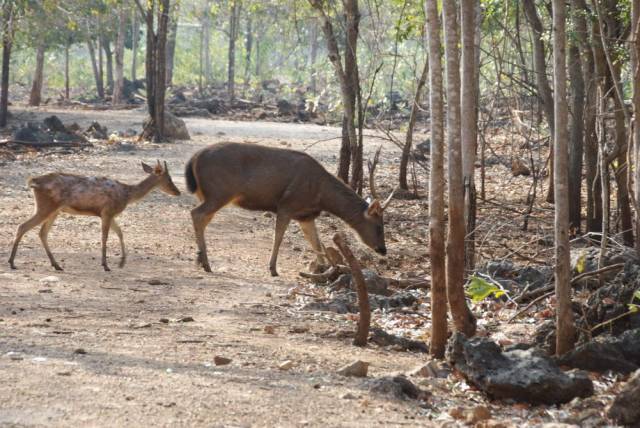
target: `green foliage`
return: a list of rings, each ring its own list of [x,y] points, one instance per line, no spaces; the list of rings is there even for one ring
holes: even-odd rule
[[[632,313],[636,313],[636,312],[640,311],[640,304],[637,304],[633,303],[636,299],[639,303],[640,301],[640,290],[636,290],[633,295],[631,303],[628,304],[629,311]]]
[[[503,290],[496,285],[487,281],[480,277],[473,275],[470,279],[469,283],[466,287],[465,293],[471,298],[474,303],[478,303],[485,299],[491,295],[494,295],[494,297],[499,297],[505,294],[504,290]]]

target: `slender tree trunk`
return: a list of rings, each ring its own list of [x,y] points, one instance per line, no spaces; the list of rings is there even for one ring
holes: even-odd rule
[[[261,71],[262,69],[261,64],[262,66],[261,47],[261,40],[259,37],[256,39],[256,43],[255,64],[255,75],[258,80],[258,81],[262,81],[262,76]]]
[[[3,5],[3,12],[2,41],[3,48],[1,81],[0,84],[0,127],[4,127],[7,125],[8,115],[8,100],[9,84],[10,62],[14,31],[13,6],[12,2],[8,2]]]
[[[544,36],[543,31],[543,27],[537,12],[534,0],[523,0],[523,8],[528,21],[533,31],[534,70],[536,78],[536,85],[538,93],[547,122],[549,126],[551,135],[554,135],[554,113],[553,109],[554,103],[553,97],[546,73],[546,57],[543,40]],[[553,155],[553,151],[551,149],[549,169],[549,191],[546,198],[548,202],[553,202],[553,170],[554,166]]]
[[[461,119],[460,100],[461,95],[460,66],[458,45],[460,41],[457,17],[457,1],[446,1],[442,3],[445,47],[447,92],[447,114],[446,118],[448,151],[448,235],[446,255],[447,259],[447,287],[449,304],[456,329],[467,336],[473,336],[476,328],[475,319],[467,305],[464,290],[464,252],[465,230],[464,207],[464,192],[461,148]]]
[[[244,90],[248,89],[250,83],[251,73],[251,57],[253,45],[253,31],[252,18],[251,14],[247,14],[247,20],[245,34],[245,59],[244,82]]]
[[[228,96],[231,101],[235,100],[235,55],[236,53],[235,44],[238,32],[238,26],[240,11],[240,0],[232,0],[230,13],[229,30],[228,61],[228,79],[227,77]]]
[[[106,63],[106,77],[107,89],[108,93],[113,94],[114,84],[114,77],[113,56],[113,52],[111,48],[111,41],[103,36],[102,39],[102,47],[104,51],[105,55]]]
[[[635,168],[635,186],[634,190],[636,204],[640,203],[640,125],[639,121],[640,107],[640,0],[632,0],[632,9],[630,42],[632,87],[633,91],[632,96],[633,113],[634,117],[632,130]],[[640,257],[640,210],[636,210],[635,226],[636,228],[636,239],[635,243],[636,257]]]
[[[118,27],[115,51],[115,78],[112,102],[113,105],[118,105],[124,103],[124,48],[126,33],[127,10],[124,3],[120,5],[118,13]]]
[[[101,37],[97,37],[97,49],[98,69],[98,73],[100,84],[101,89],[102,87],[103,99],[108,89],[105,93],[104,78],[104,57]]]
[[[310,30],[310,48],[309,59],[310,81],[310,89],[314,97],[317,95],[317,73],[316,66],[318,46],[318,23],[314,20]]]
[[[64,55],[64,75],[65,99],[69,101],[70,95],[70,79],[69,72],[70,60],[69,55],[70,45],[70,41],[65,42]]]
[[[570,42],[569,51],[569,77],[571,84],[571,94],[570,98],[571,108],[569,140],[569,226],[574,233],[579,233],[581,228],[581,195],[582,173],[583,145],[584,115],[584,89],[583,72],[580,59],[580,52],[575,38]]]
[[[44,70],[44,58],[46,47],[44,43],[42,43],[37,47],[36,54],[36,64],[32,84],[29,101],[29,106],[39,106],[41,102],[43,82],[44,76],[43,72]]]
[[[437,0],[427,0],[426,4],[427,34],[429,57],[429,87],[431,150],[430,186],[429,199],[429,234],[430,238],[429,251],[431,263],[431,316],[432,320],[430,350],[431,355],[441,359],[444,355],[447,337],[447,311],[445,253],[445,214],[444,191],[445,186],[444,167],[444,115],[440,33],[440,22],[437,9]]]
[[[413,139],[413,134],[421,100],[422,93],[428,76],[429,64],[427,59],[425,59],[425,63],[420,77],[417,84],[409,120],[405,141],[401,155],[399,177],[399,187],[404,190],[408,190],[407,173],[408,163],[411,152]]]
[[[465,270],[469,272],[473,271],[475,264],[475,241],[476,205],[475,169],[477,142],[477,124],[476,119],[478,82],[479,74],[476,69],[475,41],[476,31],[476,3],[480,0],[461,0],[462,53],[461,123],[462,168],[464,191],[464,217],[466,226],[465,257]]]
[[[97,62],[96,55],[96,50],[92,40],[88,38],[87,43],[88,49],[94,76],[96,84],[96,89],[98,98],[103,99],[104,97],[104,90],[100,73]]]
[[[137,8],[133,6],[132,25],[132,51],[131,74],[131,79],[134,83],[137,79],[137,58],[139,39],[139,21],[137,13]]]
[[[171,11],[169,33],[167,42],[166,65],[166,82],[167,86],[172,86],[174,66],[177,37],[179,17],[179,6],[180,2],[175,2]]]
[[[570,247],[568,234],[569,224],[568,149],[568,114],[566,80],[566,35],[565,31],[566,17],[566,5],[564,0],[553,0],[553,38],[554,86],[554,119],[555,127],[554,134],[555,168],[554,185],[555,215],[555,250],[556,256],[555,279],[555,288],[557,300],[556,319],[556,355],[562,355],[571,350],[575,341],[575,331],[571,301]]]
[[[166,88],[166,63],[167,43],[170,8],[170,0],[160,0],[158,10],[158,25],[155,46],[155,58],[154,95],[155,107],[154,111],[155,121],[155,127],[154,142],[164,141],[165,98]]]
[[[360,94],[360,82],[357,58],[357,45],[359,30],[360,14],[358,6],[358,0],[345,0],[344,7],[346,26],[345,67],[345,73],[347,81],[348,95],[351,113],[349,114],[350,118],[347,123],[348,127],[351,156],[351,171],[349,184],[351,188],[357,191],[361,190],[363,179],[363,148],[357,135],[355,127],[356,113],[360,116],[360,108],[356,109],[356,102],[359,98]]]
[[[203,12],[202,25],[203,54],[204,72],[205,81],[208,85],[213,80],[212,67],[210,52],[211,26],[211,0],[206,0],[205,7]]]

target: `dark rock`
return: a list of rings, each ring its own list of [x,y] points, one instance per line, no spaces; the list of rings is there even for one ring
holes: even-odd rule
[[[428,353],[429,349],[427,344],[425,342],[408,339],[390,334],[379,328],[373,328],[368,341],[375,343],[380,346],[392,346],[401,348],[404,350]]]
[[[137,79],[132,81],[124,77],[123,82],[123,92],[124,98],[130,101],[133,101],[135,93],[139,90],[145,88],[145,79]]]
[[[508,291],[512,292],[520,290],[526,287],[531,291],[546,285],[552,279],[553,271],[551,267],[545,266],[519,266],[508,260],[502,260],[498,261],[489,261],[481,270],[505,287]]]
[[[622,425],[636,425],[640,424],[640,407],[638,404],[638,397],[640,397],[640,369],[634,373],[615,398],[607,412],[607,416]]]
[[[562,372],[552,360],[533,349],[503,352],[497,344],[485,338],[466,339],[462,334],[456,333],[449,342],[447,352],[448,358],[455,367],[471,383],[491,397],[501,399],[510,399],[537,404],[555,404],[568,402],[576,397],[587,397],[593,393],[593,384],[584,372]]]
[[[347,313],[358,313],[357,294],[353,292],[335,294],[331,300],[312,302],[304,306],[301,310],[307,310],[328,311],[342,314]],[[415,296],[407,291],[402,293],[398,293],[390,297],[375,295],[369,295],[370,306],[372,310],[377,309],[388,310],[392,308],[412,306],[417,300]]]
[[[397,376],[386,376],[368,381],[365,384],[370,393],[398,400],[419,399],[425,399],[429,394],[419,388],[403,375]]]
[[[559,359],[560,364],[589,371],[604,372],[610,370],[622,373],[630,373],[640,368],[640,329],[629,330],[616,337],[608,335],[599,337],[594,340],[578,346],[572,351],[568,353]]]
[[[169,139],[182,140],[190,140],[190,136],[188,130],[184,121],[173,114],[165,110],[164,125],[164,136]],[[143,129],[147,125],[149,118],[144,122]]]
[[[30,122],[26,126],[18,129],[12,134],[12,139],[18,141],[26,142],[43,143],[49,143],[53,142],[53,136],[46,132],[40,129],[37,124]]]
[[[389,284],[388,280],[380,276],[375,272],[369,269],[363,269],[362,272],[368,292],[371,294],[383,295],[387,296],[391,294],[390,290],[388,288]],[[348,288],[355,291],[357,288],[354,280],[351,274],[342,274],[330,286],[332,290],[337,291],[346,288]]]
[[[623,316],[621,316],[629,311],[628,305],[632,300],[634,294],[638,289],[640,285],[640,275],[632,278],[627,272],[623,272],[617,276],[615,282],[606,285],[600,288],[593,293],[578,313],[584,316],[579,317],[577,323],[580,328],[584,330],[591,331],[592,336],[605,332],[609,332],[615,336],[626,330],[640,328],[640,311]],[[597,325],[616,319],[594,330],[592,329]],[[584,340],[589,339],[585,337]]]
[[[44,119],[43,122],[46,128],[50,132],[56,132],[67,133],[69,132],[60,119],[57,116],[53,115]]]
[[[266,79],[261,82],[261,85],[263,89],[268,91],[274,93],[279,89],[280,85],[280,84],[279,80],[275,79]]]
[[[293,114],[295,110],[294,106],[288,101],[284,99],[281,99],[277,101],[278,114],[282,116]]]
[[[335,299],[331,301],[321,302],[312,302],[307,304],[301,308],[302,310],[313,311],[319,311],[332,312],[340,314],[344,314],[352,312],[350,308],[351,303],[347,301],[340,299]]]
[[[90,126],[85,130],[84,134],[89,137],[100,140],[106,140],[108,137],[108,132],[107,127],[101,125],[97,122],[92,122]]]

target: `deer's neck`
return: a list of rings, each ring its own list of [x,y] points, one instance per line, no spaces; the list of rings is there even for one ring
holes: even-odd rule
[[[158,184],[158,178],[154,175],[150,175],[142,181],[136,185],[129,186],[129,193],[128,202],[134,202],[143,198]]]
[[[359,196],[349,187],[336,177],[330,176],[322,196],[321,202],[323,210],[328,212],[340,218],[354,228],[363,218],[363,214],[368,206],[366,201]]]

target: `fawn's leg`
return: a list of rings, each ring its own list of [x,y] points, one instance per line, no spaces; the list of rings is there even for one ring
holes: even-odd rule
[[[276,217],[276,222],[275,233],[272,252],[270,260],[269,265],[271,276],[278,276],[276,268],[277,259],[280,246],[285,232],[290,222],[290,217],[282,213],[278,213]]]
[[[121,259],[119,264],[119,268],[123,268],[126,262],[126,254],[123,236],[121,229],[114,219],[113,220],[112,218],[110,228],[115,232],[119,239],[121,247]]]
[[[9,260],[8,261],[12,269],[16,269],[14,262],[18,246],[18,245],[24,234],[44,221],[55,211],[55,208],[38,205],[36,213],[28,220],[19,226],[17,230]]]
[[[198,250],[197,259],[197,263],[202,266],[206,272],[211,272],[211,268],[208,260],[207,253],[206,244],[204,236],[205,228],[211,220],[216,212],[225,205],[227,201],[222,201],[214,200],[212,201],[206,201],[191,211],[191,213]]]
[[[42,224],[39,235],[43,246],[50,261],[55,270],[61,271],[63,270],[56,261],[48,245],[48,235],[51,228],[58,214],[59,213],[55,212]]]
[[[325,258],[323,254],[324,253],[324,249],[320,241],[315,222],[315,220],[308,220],[304,221],[299,221],[300,226],[306,239],[309,243],[316,254],[316,259],[318,264],[326,264]]]
[[[101,217],[102,222],[101,227],[102,236],[101,240],[102,248],[102,254],[101,258],[103,267],[105,271],[110,271],[110,268],[108,267],[106,253],[109,230],[111,226],[112,218],[110,215],[103,213]]]

